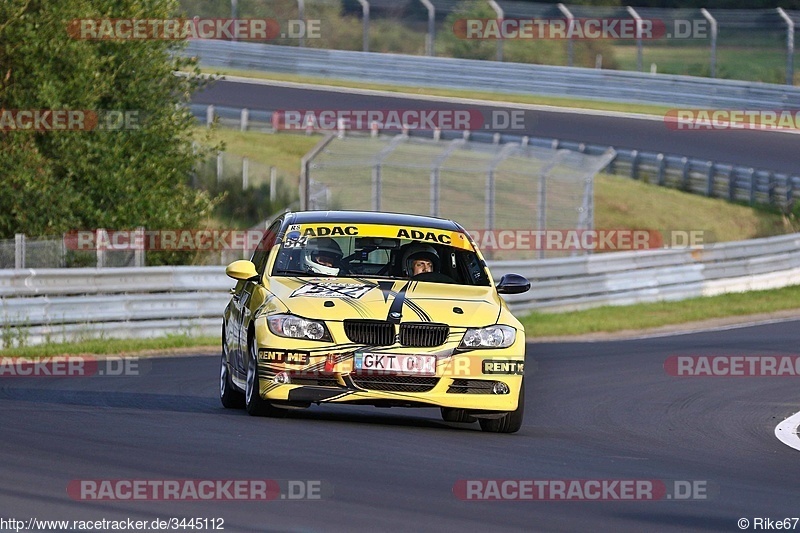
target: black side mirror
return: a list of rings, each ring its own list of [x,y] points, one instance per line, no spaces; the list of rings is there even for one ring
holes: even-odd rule
[[[503,276],[502,277],[496,287],[498,294],[517,294],[527,292],[531,286],[530,282],[523,276],[514,273],[510,273]]]

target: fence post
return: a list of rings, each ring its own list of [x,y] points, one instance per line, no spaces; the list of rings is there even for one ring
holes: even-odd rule
[[[736,198],[737,173],[736,167],[732,167],[729,175],[728,184],[728,200],[733,202]]]
[[[213,123],[215,118],[215,110],[214,105],[210,105],[207,107],[206,116],[206,126],[210,128]]]
[[[756,174],[754,169],[750,168],[748,171],[749,183],[750,187],[749,196],[749,202],[751,206],[755,203],[756,193]]]
[[[299,190],[299,194],[300,210],[305,210],[309,209],[311,177],[310,175],[311,163],[328,144],[333,140],[334,136],[332,133],[327,133],[323,139],[319,141],[315,147],[304,155],[301,159]]]
[[[633,7],[627,6],[628,13],[634,18],[636,26],[637,57],[637,71],[642,72],[643,68],[643,55],[642,32],[642,19]]]
[[[305,17],[304,0],[297,0],[298,8],[298,19],[305,23]],[[303,33],[301,31],[301,35],[299,39],[299,47],[305,47],[305,38]]]
[[[558,3],[557,6],[563,15],[567,18],[568,24],[568,66],[572,67],[574,62],[574,54],[573,39],[572,37],[574,29],[574,17],[570,10],[562,3]]]
[[[21,269],[25,268],[26,242],[26,238],[25,234],[18,233],[20,234],[15,234],[15,269]]]
[[[145,256],[146,242],[145,227],[140,226],[135,229],[134,265],[137,267],[145,267]]]
[[[659,153],[656,158],[658,163],[658,170],[657,181],[659,186],[663,186],[665,182],[666,164],[665,157],[663,153]]]
[[[245,190],[249,187],[249,159],[246,157],[242,157],[242,189]]]
[[[775,182],[775,176],[774,172],[768,172],[767,177],[767,187],[768,205],[774,205],[774,190],[776,185]]]
[[[242,108],[240,115],[240,131],[248,131],[249,115],[249,110],[246,108]]]
[[[635,180],[639,180],[638,172],[639,158],[639,154],[638,150],[633,150],[631,153],[631,178]]]
[[[710,78],[716,78],[716,53],[718,29],[718,25],[716,20],[707,9],[701,8],[701,12],[706,19],[710,23],[711,31],[711,41],[710,64]]]
[[[96,252],[96,268],[103,268],[106,263],[106,255],[105,244],[109,241],[107,233],[105,229],[99,228],[96,233],[97,237]]]
[[[270,202],[274,202],[276,200],[277,190],[277,170],[275,166],[270,166]]]
[[[369,36],[370,14],[370,6],[368,0],[358,0],[362,8],[363,22],[363,36],[362,51],[367,52],[369,51]]]
[[[711,197],[713,196],[714,188],[715,168],[715,164],[712,160],[707,163],[708,168],[707,175],[707,179],[706,196]]]
[[[381,163],[379,162],[373,166],[372,173],[372,211],[380,211],[381,205]]]
[[[223,175],[223,152],[219,151],[217,155],[216,166],[216,180],[218,184],[221,180]]]
[[[682,168],[682,190],[689,192],[691,191],[690,182],[690,167],[689,160],[686,156],[681,158]]]
[[[435,30],[435,7],[430,0],[420,0],[421,2],[426,8],[428,12],[428,28],[426,36],[426,56],[434,56]]]
[[[795,25],[793,21],[782,8],[778,7],[777,10],[779,14],[787,25],[787,55],[786,78],[786,85],[793,85],[793,67],[794,45],[794,39]]]
[[[495,12],[496,16],[498,20],[502,20],[504,17],[504,13],[503,9],[499,6],[495,0],[489,0],[489,4]],[[502,38],[498,38],[496,46],[496,61],[503,62],[503,49],[504,41]]]
[[[616,161],[616,157],[610,161],[607,167],[607,172],[610,174],[616,174]],[[614,146],[608,148],[614,150]]]

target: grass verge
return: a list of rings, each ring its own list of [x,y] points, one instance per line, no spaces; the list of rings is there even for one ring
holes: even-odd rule
[[[705,320],[768,313],[784,310],[800,309],[800,286],[791,286],[779,289],[726,294],[712,297],[701,297],[675,302],[664,302],[641,304],[626,306],[608,306],[580,311],[561,313],[544,313],[538,312],[519,317],[529,338],[575,335],[604,332],[616,332],[626,330],[638,330],[663,326],[684,324]]]
[[[163,337],[148,339],[92,339],[66,343],[57,343],[26,347],[8,348],[0,350],[0,356],[35,357],[45,357],[61,355],[110,355],[125,356],[140,355],[152,353],[168,353],[172,351],[189,348],[207,348],[216,350],[220,342],[219,337],[195,337],[187,335],[170,335]]]

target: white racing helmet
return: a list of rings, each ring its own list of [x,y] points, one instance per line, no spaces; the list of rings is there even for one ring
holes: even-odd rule
[[[334,276],[339,274],[339,267],[343,254],[338,244],[332,238],[326,237],[309,239],[305,247],[303,259],[305,268],[311,272],[325,275]]]
[[[407,248],[403,255],[402,264],[404,269],[405,275],[412,276],[413,272],[412,264],[414,260],[424,259],[431,261],[433,268],[433,272],[439,272],[440,263],[437,251],[431,245],[419,243],[414,243]]]

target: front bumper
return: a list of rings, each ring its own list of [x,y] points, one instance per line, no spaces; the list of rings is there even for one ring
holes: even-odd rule
[[[296,365],[259,361],[260,397],[272,402],[300,405],[314,403],[351,403],[384,406],[429,407],[442,407],[492,411],[512,411],[516,409],[524,371],[524,357],[473,352],[469,354],[456,354],[437,358],[436,375],[421,375],[358,371],[353,368],[353,353],[310,357],[308,363],[301,368]]]

